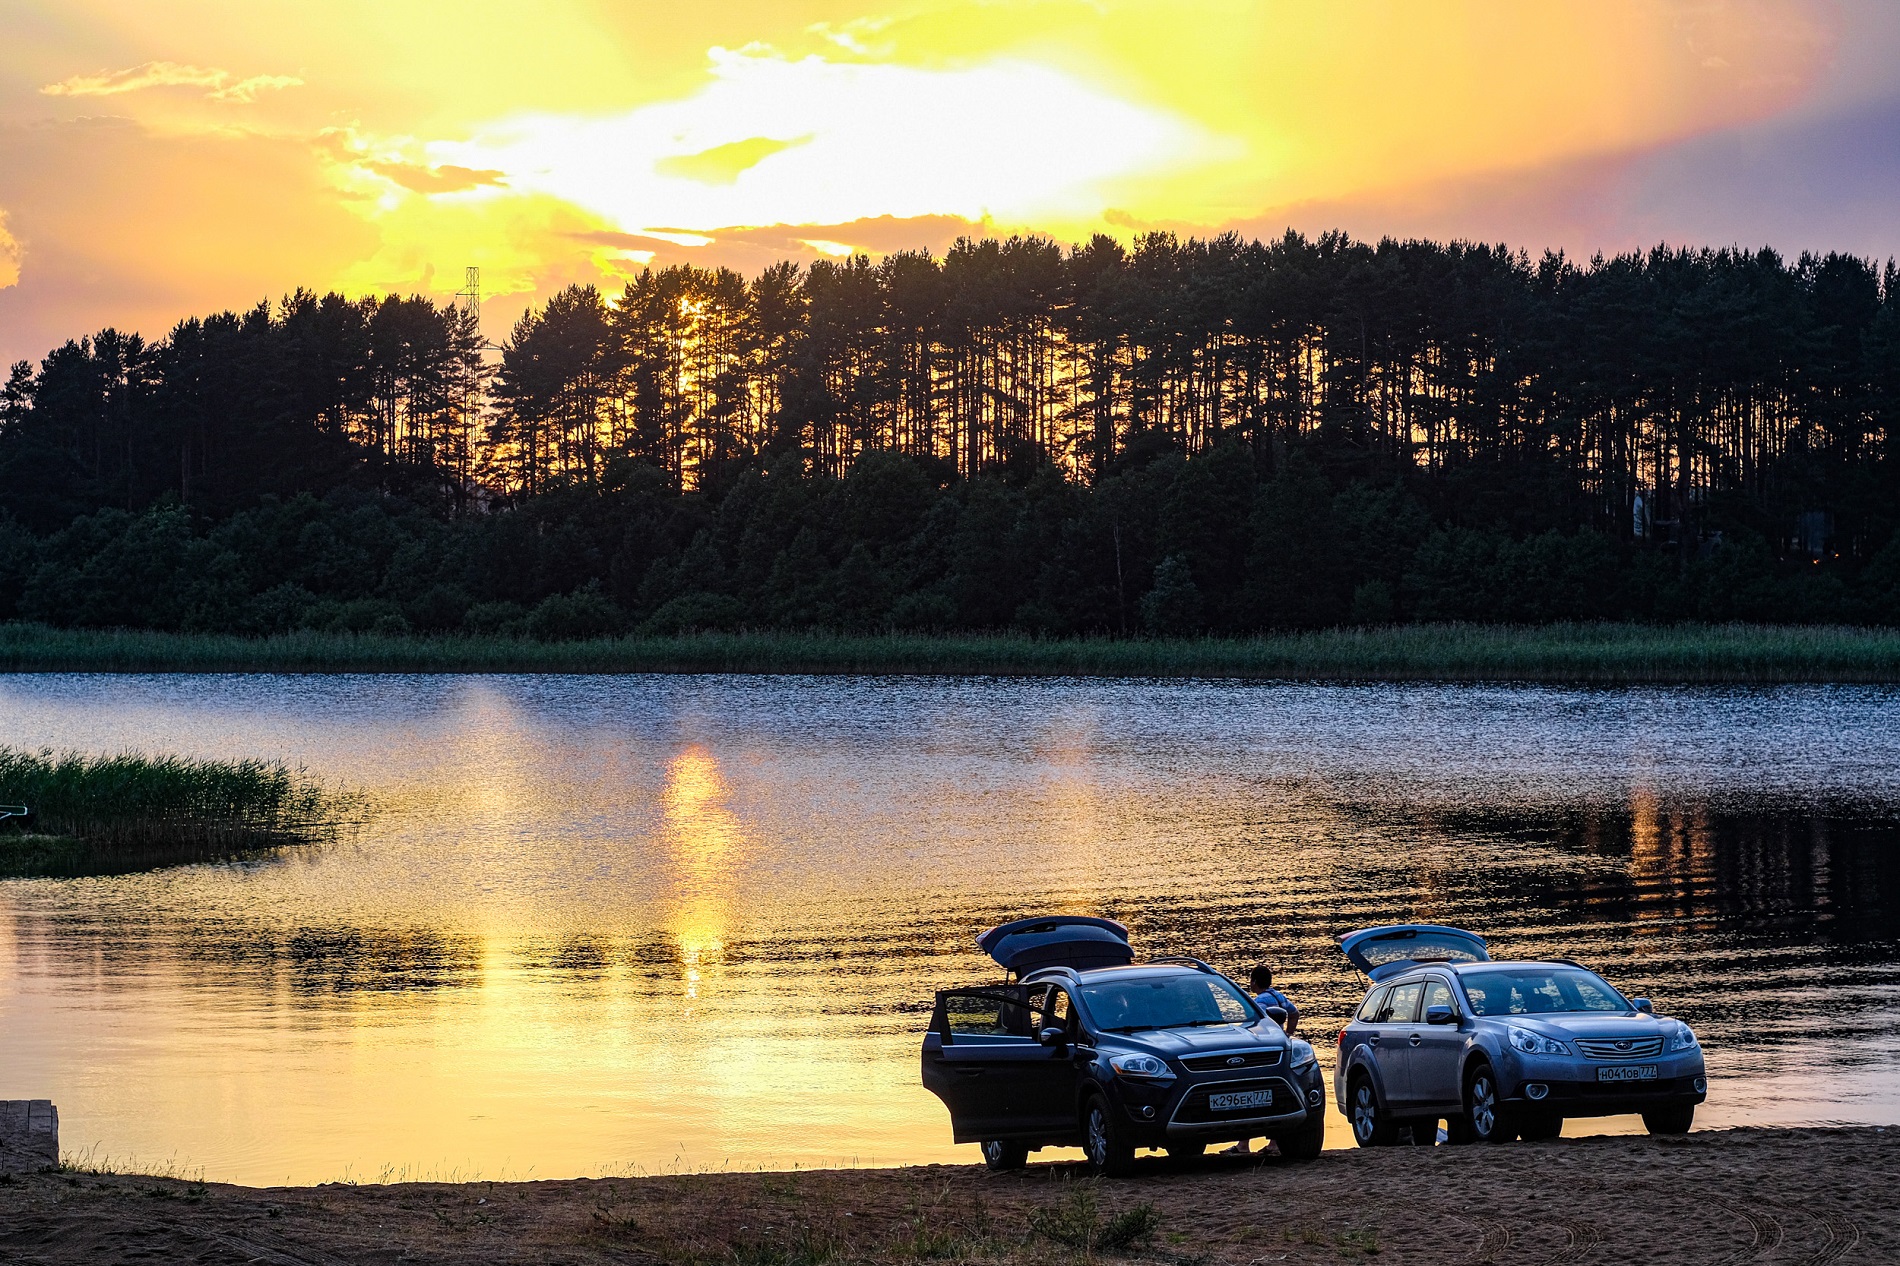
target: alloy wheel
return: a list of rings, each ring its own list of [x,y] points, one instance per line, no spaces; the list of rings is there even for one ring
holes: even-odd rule
[[[1109,1153],[1108,1124],[1104,1108],[1099,1101],[1092,1105],[1089,1112],[1087,1126],[1086,1151],[1090,1161],[1098,1168],[1106,1168]]]
[[[1480,1072],[1472,1079],[1470,1117],[1474,1132],[1480,1139],[1491,1140],[1495,1135],[1497,1124],[1497,1104],[1494,1084],[1489,1072]]]
[[[1353,1127],[1357,1140],[1363,1146],[1372,1139],[1377,1128],[1377,1105],[1370,1083],[1362,1081],[1355,1086],[1353,1101]]]
[[[1004,1154],[1004,1144],[999,1140],[987,1140],[981,1143],[981,1150],[986,1162],[993,1166],[1000,1165]]]

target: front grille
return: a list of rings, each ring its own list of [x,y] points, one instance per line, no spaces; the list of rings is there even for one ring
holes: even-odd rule
[[[1216,1071],[1227,1068],[1264,1067],[1279,1064],[1282,1054],[1279,1050],[1230,1052],[1186,1058],[1181,1061],[1187,1069],[1193,1071]]]
[[[1245,1080],[1216,1082],[1193,1087],[1184,1096],[1172,1117],[1175,1122],[1184,1124],[1217,1123],[1222,1121],[1286,1115],[1300,1110],[1300,1096],[1281,1078],[1257,1078]],[[1272,1104],[1215,1112],[1209,1106],[1210,1094],[1240,1092],[1272,1090]]]
[[[1601,1060],[1617,1060],[1651,1058],[1660,1054],[1662,1050],[1662,1038],[1657,1036],[1627,1038],[1577,1039],[1576,1044],[1583,1057]]]

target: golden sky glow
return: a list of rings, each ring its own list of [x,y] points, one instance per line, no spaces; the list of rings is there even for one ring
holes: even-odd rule
[[[39,355],[51,341],[109,323],[160,333],[177,317],[307,286],[453,293],[466,263],[482,265],[496,332],[528,301],[575,279],[615,283],[646,264],[688,260],[754,269],[770,260],[945,245],[961,233],[1039,230],[1072,241],[1094,232],[1316,229],[1496,237],[1528,246],[1622,247],[1649,231],[1614,208],[1575,212],[1576,164],[1626,161],[1691,140],[1882,92],[1843,50],[1894,34],[1870,0],[1167,0],[919,0],[893,5],[747,1],[700,5],[554,0],[529,5],[435,0],[0,0],[0,356]],[[1472,194],[1506,181],[1509,207]]]

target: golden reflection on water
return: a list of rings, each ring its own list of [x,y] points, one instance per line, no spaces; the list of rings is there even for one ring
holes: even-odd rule
[[[697,1002],[706,974],[722,969],[727,938],[733,922],[732,872],[740,862],[745,833],[740,821],[727,804],[729,790],[716,759],[702,746],[694,744],[668,764],[662,795],[666,846],[673,866],[674,897],[667,924],[679,950],[686,999]]]
[[[1483,929],[1497,951],[1576,956],[1698,1025],[1724,1078],[1707,1124],[1880,1115],[1894,1104],[1892,918],[1900,906],[1897,838],[1809,807],[1737,811],[1720,797],[1798,766],[1840,735],[1854,780],[1900,763],[1900,695],[1795,696],[1782,710],[1791,746],[1742,765],[1725,745],[1687,777],[1669,764],[1705,738],[1751,732],[1759,708],[1717,693],[1672,700],[1646,750],[1619,748],[1627,720],[1616,694],[1147,684],[536,678],[0,678],[0,731],[17,743],[285,756],[388,807],[359,840],[258,862],[99,880],[0,882],[0,1097],[55,1097],[72,1147],[204,1167],[209,1178],[308,1182],[397,1172],[499,1176],[973,1159],[916,1078],[917,1043],[932,990],[998,978],[971,938],[990,922],[1051,908],[1128,922],[1143,954],[1193,953],[1237,974],[1268,958],[1329,1062],[1332,1033],[1361,996],[1333,941],[1351,927],[1421,917]]]

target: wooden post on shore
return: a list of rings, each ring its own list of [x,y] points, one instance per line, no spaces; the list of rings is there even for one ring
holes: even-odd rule
[[[59,1160],[57,1108],[50,1100],[0,1100],[0,1173],[58,1168]]]

